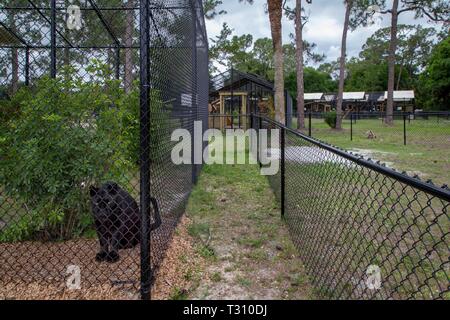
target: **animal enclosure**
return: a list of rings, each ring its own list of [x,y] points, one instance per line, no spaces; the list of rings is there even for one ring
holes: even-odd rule
[[[170,138],[174,129],[194,130],[194,121],[202,121],[206,129],[208,117],[208,46],[201,0],[140,1],[136,0],[3,0],[0,8],[0,298],[136,298],[140,289],[142,298],[149,298],[152,280],[157,271],[200,169],[197,165],[174,166],[170,158],[173,145]]]

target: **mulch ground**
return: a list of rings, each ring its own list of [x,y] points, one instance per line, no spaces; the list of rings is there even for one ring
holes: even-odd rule
[[[121,259],[116,264],[101,263],[95,262],[95,256],[98,251],[98,240],[79,239],[62,243],[52,243],[30,242],[7,244],[0,244],[0,300],[129,300],[139,299],[140,253],[139,247],[129,250],[120,251]],[[192,249],[187,232],[188,221],[183,217],[173,238],[169,237],[167,233],[173,234],[173,224],[167,224],[154,234],[154,240],[158,240],[156,254],[153,258],[161,263],[152,292],[152,299],[169,299],[173,289],[183,287],[185,280],[180,272],[184,267],[179,256],[188,253]],[[68,273],[69,266],[79,266],[81,271],[81,290],[69,290],[66,283],[72,275]],[[159,239],[167,239],[165,244]]]

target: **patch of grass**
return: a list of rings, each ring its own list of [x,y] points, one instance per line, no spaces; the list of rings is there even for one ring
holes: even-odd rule
[[[323,119],[313,119],[312,128],[313,137],[348,150],[354,151],[363,150],[371,151],[372,157],[383,162],[390,162],[397,170],[406,171],[412,175],[421,173],[424,179],[430,179],[439,184],[450,183],[450,121],[444,119],[430,118],[430,120],[418,120],[407,122],[407,146],[404,145],[403,120],[396,120],[393,126],[388,126],[382,123],[381,119],[366,119],[358,120],[353,126],[353,142],[350,138],[350,121],[346,120],[343,124],[343,130],[339,131],[330,129]],[[367,131],[373,131],[377,137],[376,139],[367,139]]]
[[[268,259],[268,257],[267,252],[263,249],[255,249],[257,250],[252,250],[246,254],[246,257],[254,261],[264,261]]]
[[[238,276],[236,280],[238,284],[244,287],[250,287],[252,285],[252,281],[248,278],[244,278],[246,277]]]
[[[188,294],[187,290],[179,288],[174,288],[171,295],[170,296],[169,300],[180,301],[187,300],[188,298]]]
[[[257,238],[243,237],[238,240],[238,243],[241,245],[247,246],[253,248],[259,248],[263,246],[266,240],[266,238],[264,237]]]
[[[195,237],[202,236],[208,232],[208,228],[214,231],[207,248],[204,241],[198,242],[197,250],[201,256],[206,258],[206,264],[201,278],[209,280],[199,286],[190,297],[195,299],[222,298],[223,286],[239,284],[243,289],[238,298],[247,299],[250,295],[250,287],[255,298],[283,299],[284,288],[290,285],[289,266],[295,263],[291,260],[281,264],[273,260],[278,254],[276,247],[267,242],[283,243],[288,234],[287,228],[280,218],[280,209],[266,176],[262,176],[258,165],[205,165],[187,209],[187,213],[192,219],[194,224],[188,232]],[[284,283],[275,289],[265,281],[270,278],[272,274],[284,274]],[[305,291],[310,290],[304,288],[291,297],[295,299],[307,296]],[[224,283],[225,273],[227,278],[234,279],[233,283]],[[202,203],[206,198],[215,202],[211,204]],[[214,208],[211,212],[206,211],[207,206]],[[216,270],[224,270],[221,275]],[[300,261],[294,262],[301,265]],[[201,193],[196,189],[202,189]]]
[[[210,227],[209,224],[205,223],[194,223],[189,226],[188,231],[189,235],[195,238],[199,238],[202,236],[209,235],[210,231]]]
[[[202,245],[198,247],[197,251],[200,256],[206,259],[215,260],[216,260],[217,257],[214,249],[209,246]]]
[[[220,272],[218,272],[214,273],[211,277],[211,279],[212,281],[217,283],[222,281],[222,276]]]
[[[308,278],[303,274],[297,274],[293,276],[291,280],[292,286],[300,287],[308,283]]]

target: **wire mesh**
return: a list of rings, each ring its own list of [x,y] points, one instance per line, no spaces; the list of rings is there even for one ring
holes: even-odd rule
[[[174,166],[170,158],[173,145],[170,134],[176,129],[194,130],[194,121],[199,120],[207,124],[208,64],[207,41],[201,1],[177,0],[170,1],[104,0],[71,1],[5,0],[0,3],[0,146],[0,297],[13,298],[136,298],[142,282],[142,270],[151,277],[158,269],[199,171],[199,166],[191,165]],[[146,218],[150,211],[151,251],[143,254],[140,250]],[[142,269],[142,264],[151,263],[151,269]],[[142,203],[143,196],[149,194],[146,204]],[[149,36],[143,38],[143,25]],[[151,253],[151,261],[143,259]],[[148,51],[147,59],[140,55]],[[147,99],[143,100],[143,92],[147,93]]]
[[[450,262],[448,253],[450,240],[449,223],[450,191],[446,185],[441,188],[410,177],[358,156],[330,146],[280,125],[269,119],[255,116],[252,122],[256,129],[279,129],[285,132],[285,146],[281,152],[285,157],[284,180],[277,175],[269,178],[278,198],[284,198],[284,217],[319,298],[326,299],[449,299]]]

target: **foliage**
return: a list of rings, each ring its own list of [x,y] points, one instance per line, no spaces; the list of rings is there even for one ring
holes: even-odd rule
[[[335,112],[330,112],[325,115],[325,121],[332,129],[336,129],[337,121],[337,113]]]
[[[305,92],[333,92],[337,90],[337,82],[331,78],[329,74],[322,72],[310,67],[306,67],[304,70],[305,88]],[[296,75],[295,71],[288,74],[286,78],[286,88],[289,92],[291,96],[296,97],[297,95],[297,86]]]
[[[428,65],[425,71],[421,76],[420,81],[420,103],[428,110],[441,110],[450,111],[450,36],[449,36],[444,40],[434,49]]]
[[[431,54],[432,49],[434,45],[437,31],[433,28],[425,28],[419,25],[398,25],[398,40],[396,56],[396,64],[400,66],[404,66],[409,75],[414,75],[420,72],[425,66]],[[360,54],[360,58],[366,62],[372,64],[384,63],[389,51],[390,32],[390,28],[382,28],[375,32],[365,43]]]
[[[137,89],[127,95],[120,86],[120,81],[114,80],[107,67],[95,61],[87,69],[91,77],[87,83],[83,77],[78,77],[74,69],[67,67],[62,70],[59,77],[55,79],[45,77],[36,82],[34,89],[23,88],[12,98],[12,102],[20,108],[20,116],[9,120],[6,128],[1,134],[0,140],[1,146],[0,183],[7,197],[26,208],[27,214],[23,217],[12,217],[20,222],[0,235],[0,241],[12,241],[36,238],[47,240],[58,240],[67,239],[81,235],[92,224],[89,205],[89,186],[98,185],[107,181],[114,181],[126,187],[129,177],[126,176],[135,172],[138,158],[139,126],[139,106]],[[163,108],[157,92],[151,92],[154,108]],[[160,130],[163,124],[159,124],[151,130]],[[162,142],[154,141],[155,145],[158,149]]]
[[[273,81],[275,73],[274,60],[274,52],[272,39],[268,38],[253,39],[252,35],[246,34],[239,36],[233,35],[233,30],[224,22],[220,35],[211,41],[211,46],[209,52],[211,62],[210,67],[210,74],[218,72],[218,66],[223,66],[229,68],[233,67],[243,72],[253,73],[263,77],[268,80]],[[286,75],[296,70],[295,43],[283,44],[284,64],[284,71]],[[312,62],[321,62],[326,57],[322,54],[315,53],[316,44],[304,41],[304,46],[305,60]]]

